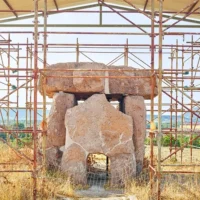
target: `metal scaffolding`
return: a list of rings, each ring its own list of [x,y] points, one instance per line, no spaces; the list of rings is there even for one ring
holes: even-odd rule
[[[195,163],[193,156],[193,142],[200,137],[200,130],[198,130],[200,103],[196,97],[200,90],[200,64],[199,48],[200,46],[200,32],[193,32],[189,29],[199,28],[200,21],[190,18],[191,15],[199,14],[199,7],[195,8],[196,4],[200,1],[195,1],[184,8],[177,13],[163,10],[164,0],[159,0],[159,10],[155,10],[154,0],[151,0],[151,10],[145,10],[149,0],[145,1],[144,9],[138,8],[130,2],[126,0],[124,0],[128,7],[119,6],[107,3],[102,0],[93,5],[83,6],[60,10],[56,4],[57,10],[52,11],[48,11],[48,1],[44,0],[44,10],[38,9],[38,0],[34,0],[34,12],[26,10],[14,10],[13,8],[9,10],[0,10],[0,12],[12,12],[16,16],[18,12],[31,14],[27,16],[20,17],[20,19],[34,18],[34,24],[8,24],[0,23],[0,27],[11,27],[15,28],[24,27],[23,31],[4,31],[0,31],[0,92],[0,116],[1,122],[0,131],[7,134],[7,140],[0,138],[0,141],[4,143],[21,158],[27,161],[28,168],[24,169],[6,170],[1,166],[7,166],[9,163],[0,163],[1,168],[0,172],[31,173],[33,181],[33,200],[37,199],[37,182],[40,172],[45,176],[45,165],[46,123],[46,108],[50,103],[46,98],[45,86],[43,90],[42,102],[38,101],[38,76],[45,76],[44,72],[48,70],[48,55],[56,55],[61,53],[68,54],[68,53],[76,55],[74,61],[79,62],[84,58],[91,62],[95,62],[90,55],[95,54],[110,54],[117,55],[107,65],[112,65],[123,59],[124,66],[128,66],[131,62],[141,69],[149,70],[151,73],[152,86],[151,97],[151,101],[146,104],[148,113],[150,112],[150,120],[146,122],[152,125],[148,130],[150,139],[150,162],[149,167],[151,191],[150,194],[151,199],[161,199],[161,185],[163,174],[196,174],[200,172],[180,169],[186,165],[183,161],[184,154],[183,150],[188,145],[190,149],[190,166],[196,166],[200,163]],[[58,36],[63,35],[106,35],[144,37],[148,38],[150,42],[138,44],[133,44],[127,39],[124,44],[84,43],[80,43],[78,39],[75,43],[48,43],[48,36],[54,35]],[[99,24],[50,24],[47,22],[48,16],[60,13],[80,13],[83,15],[95,13],[99,15]],[[23,133],[32,135],[33,146],[31,148],[34,154],[31,158],[17,148],[10,144],[10,135],[20,141],[18,134]],[[117,28],[122,29],[127,28],[131,28],[132,32],[110,31],[60,31],[59,28],[67,28],[69,27],[74,28],[81,27],[82,29],[98,27],[103,28]],[[174,155],[176,157],[179,150],[181,153],[181,163],[178,170],[166,170],[164,162],[169,159]],[[125,20],[128,24],[104,24],[102,19],[104,15],[109,13],[118,15]],[[25,110],[25,129],[21,130],[10,126],[10,120],[14,120],[18,128],[19,121],[19,110]],[[162,146],[161,142],[163,135],[170,135],[170,140],[169,155],[162,157]],[[136,15],[141,15],[145,17],[149,20],[149,24],[137,24],[127,17],[126,14]],[[38,134],[42,134],[43,142],[42,163],[37,163],[38,151]],[[172,138],[176,141],[179,136],[183,139],[183,135],[191,136],[187,143],[182,140],[180,147],[172,144]],[[164,113],[168,113],[170,117],[169,127],[165,128],[162,127],[162,117]],[[21,35],[26,39],[23,43],[16,43],[12,42],[12,36]],[[154,99],[155,79],[157,77],[158,97],[157,103]],[[158,152],[156,163],[155,161],[154,146],[154,139],[156,136]],[[20,93],[25,94],[25,105],[21,107],[20,100]],[[169,43],[164,40],[168,37],[172,37],[176,38],[175,42]],[[190,119],[189,126],[184,120],[184,116],[189,113]],[[146,55],[149,59],[150,63],[140,58],[140,54]],[[43,16],[44,24],[39,24],[37,18]],[[170,61],[170,66],[166,66],[163,56]],[[38,116],[42,115],[41,126],[38,125]],[[6,19],[1,22],[8,22],[17,19]],[[15,113],[14,119],[10,116],[11,111]],[[32,42],[25,36],[33,36]],[[181,127],[178,121],[178,116],[181,116]],[[43,42],[39,42],[38,38],[43,36]],[[154,127],[155,121],[158,121],[158,128]],[[35,28],[31,31],[24,31],[27,28]],[[156,198],[153,189],[157,186]],[[48,28],[53,28],[57,31],[49,31]],[[164,103],[163,98],[168,99],[168,101]],[[111,77],[114,78],[128,78],[126,77]],[[42,53],[43,59],[38,55]],[[16,67],[11,67],[13,62]],[[179,41],[182,36],[182,43]],[[43,27],[43,31],[38,29]],[[42,69],[38,66],[42,64]],[[17,162],[12,164],[17,166]],[[25,64],[21,65],[22,60]],[[188,29],[185,32],[183,28]],[[170,32],[171,29],[176,30]]]

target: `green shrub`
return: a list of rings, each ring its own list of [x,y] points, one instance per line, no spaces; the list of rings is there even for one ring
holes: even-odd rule
[[[150,139],[151,138],[147,137],[145,139],[145,145],[150,145]],[[157,145],[156,138],[154,138],[153,141],[153,145],[156,146]]]
[[[172,143],[171,145],[173,146],[180,147],[185,144],[190,142],[190,136],[183,136],[183,137],[179,135],[176,140],[174,136],[171,137],[173,138],[169,138],[172,136],[168,135],[164,135],[162,138],[161,145],[165,147],[170,146],[170,142]],[[192,142],[192,145],[195,147],[193,148],[197,147],[200,147],[200,138],[197,139]],[[150,145],[150,139],[149,137],[145,139],[145,145]],[[157,146],[157,142],[155,137],[153,140],[154,146]],[[194,138],[198,135],[193,135],[193,139]],[[191,146],[189,145],[187,145],[186,148]]]
[[[162,141],[162,146],[167,147],[165,146],[170,146],[170,143],[171,139],[169,135],[165,135],[167,136],[163,136]],[[175,141],[173,137],[172,138],[172,145],[173,145]]]

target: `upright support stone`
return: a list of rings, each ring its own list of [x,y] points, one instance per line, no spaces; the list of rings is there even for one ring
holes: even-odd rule
[[[123,151],[122,153],[110,158],[110,163],[111,179],[111,183],[112,187],[123,186],[125,185],[127,181],[131,180],[136,174],[135,167],[135,154],[133,157],[133,154],[123,154]]]
[[[52,106],[47,121],[47,142],[46,147],[47,147],[46,151],[47,163],[49,165],[56,166],[56,162],[59,165],[62,156],[62,152],[59,149],[60,147],[65,145],[65,140],[66,130],[64,122],[65,118],[65,114],[68,109],[73,107],[77,104],[76,100],[75,95],[67,93],[60,92],[55,94],[54,93]]]
[[[65,120],[65,114],[67,110],[68,109],[73,107],[78,104],[77,103],[75,97],[75,95],[67,93],[59,92],[54,95],[53,100],[52,106],[50,111],[49,116],[47,120],[47,148],[50,147],[54,146],[55,147],[60,147],[65,145],[65,140],[66,130],[64,122]]]
[[[103,154],[111,159],[111,184],[114,185],[124,183],[125,180],[133,178],[136,173],[136,166],[134,145],[132,140],[133,130],[132,118],[117,110],[108,102],[104,94],[95,94],[89,98],[83,103],[68,110],[67,111],[65,116],[66,138],[65,147],[61,163],[61,170],[69,175],[77,183],[86,183],[86,157],[90,154]]]
[[[86,160],[87,162],[87,157],[88,153],[79,145],[75,143],[74,143],[68,147],[67,151],[64,152],[62,159],[61,166],[61,170],[65,172],[72,178],[73,178],[73,182],[86,185],[87,183],[87,165]]]
[[[124,99],[124,113],[132,117],[133,123],[133,140],[135,148],[135,154],[137,167],[137,171],[138,175],[142,170],[143,166],[144,153],[145,155],[144,146],[144,142],[146,134],[146,110],[144,100],[145,99],[141,96],[126,96]]]

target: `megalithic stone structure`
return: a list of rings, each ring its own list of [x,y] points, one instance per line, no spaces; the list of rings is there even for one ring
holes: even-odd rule
[[[128,95],[142,96],[146,99],[151,99],[151,87],[152,83],[150,71],[142,70],[135,69],[131,67],[119,66],[107,66],[101,63],[59,63],[47,67],[48,71],[44,71],[43,73],[46,77],[46,83],[45,87],[46,91],[46,95],[51,98],[53,97],[54,93],[61,91],[68,93],[77,94],[93,94],[100,93],[110,95],[120,94],[123,95],[127,94]],[[44,77],[42,75],[40,78],[39,89],[41,94],[43,93],[43,89],[42,89],[44,81],[43,82]],[[158,95],[157,94],[157,89],[155,84],[154,96]],[[88,69],[90,71],[83,71]],[[128,71],[122,71],[126,69]],[[86,77],[89,76],[90,78]]]
[[[87,184],[87,159],[89,154],[101,153],[110,158],[110,180],[113,185],[119,184],[141,172],[143,167],[144,151],[144,141],[146,134],[146,113],[144,99],[151,99],[152,84],[154,81],[154,96],[157,96],[157,89],[156,80],[152,81],[156,76],[152,77],[151,71],[134,69],[135,68],[124,66],[107,66],[101,63],[57,63],[46,68],[43,72],[40,78],[39,87],[40,93],[43,94],[43,87],[45,87],[47,97],[53,98],[52,106],[47,123],[47,148],[46,152],[48,164],[59,168],[72,177],[75,183]],[[120,101],[120,110],[118,110],[111,105],[108,99],[114,99]],[[86,101],[78,105],[77,100],[84,100]]]

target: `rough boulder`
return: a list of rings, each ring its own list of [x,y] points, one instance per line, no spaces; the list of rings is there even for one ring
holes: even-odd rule
[[[86,178],[87,170],[87,157],[89,154],[102,153],[110,158],[111,174],[111,181],[113,185],[123,181],[128,177],[133,177],[136,173],[136,169],[135,150],[132,138],[133,136],[133,121],[131,117],[115,109],[107,100],[104,94],[95,94],[79,105],[67,110],[65,117],[66,136],[65,147],[61,163],[61,170],[68,173],[77,182],[86,184],[87,180]]]

